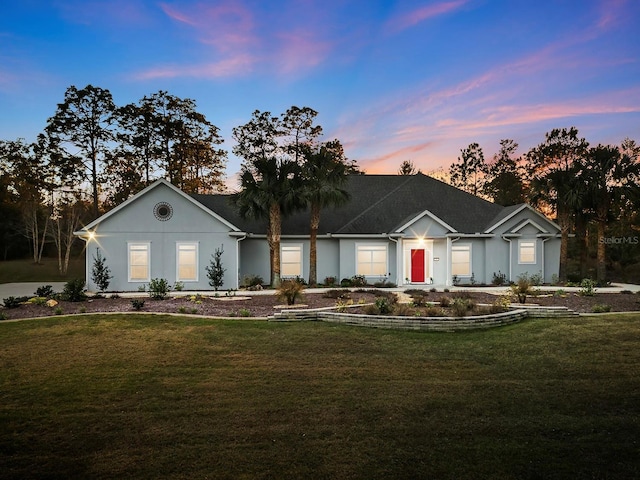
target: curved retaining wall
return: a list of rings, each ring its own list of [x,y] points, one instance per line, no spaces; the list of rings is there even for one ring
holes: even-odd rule
[[[287,310],[274,315],[273,321],[321,321],[374,328],[379,328],[422,331],[441,331],[448,332],[464,330],[496,327],[515,323],[529,317],[565,317],[578,314],[564,307],[544,307],[532,305],[516,307],[509,311],[500,313],[465,317],[419,317],[397,316],[381,316],[361,314],[351,314],[327,309],[311,310]]]

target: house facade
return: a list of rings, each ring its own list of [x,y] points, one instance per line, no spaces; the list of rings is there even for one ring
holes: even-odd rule
[[[340,279],[361,275],[370,283],[386,280],[401,286],[414,285],[491,284],[494,275],[503,275],[509,281],[524,273],[540,275],[547,283],[559,272],[560,227],[526,204],[504,207],[483,200],[423,174],[409,176],[385,175],[351,175],[346,187],[351,199],[343,206],[322,211],[317,243],[317,275],[319,283],[328,277]],[[268,281],[270,276],[269,251],[266,236],[266,222],[240,218],[232,202],[233,195],[188,195],[164,180],[159,180],[75,233],[86,242],[87,288],[97,290],[92,280],[91,270],[99,251],[112,275],[109,291],[135,291],[154,278],[165,278],[171,285],[181,281],[185,290],[210,290],[206,269],[216,251],[222,252],[221,261],[225,270],[222,289],[239,288],[245,276],[258,275]],[[309,215],[307,211],[283,219],[281,246],[281,276],[309,278]]]

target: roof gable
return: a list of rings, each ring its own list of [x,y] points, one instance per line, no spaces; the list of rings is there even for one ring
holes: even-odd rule
[[[128,206],[155,189],[164,186],[168,188],[198,208],[201,209],[234,231],[240,231],[237,227],[230,222],[191,197],[165,179],[159,179],[154,182],[116,207],[94,220],[80,230],[77,234],[81,234],[89,231],[93,229],[98,225],[123,210]]]

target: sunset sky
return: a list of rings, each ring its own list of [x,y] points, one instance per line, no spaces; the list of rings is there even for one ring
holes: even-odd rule
[[[70,84],[81,88],[89,84],[110,90],[118,106],[130,103],[161,90],[196,101],[197,109],[221,129],[227,151],[232,151],[231,128],[247,122],[255,109],[279,114],[292,105],[312,107],[319,112],[318,123],[324,127],[325,139],[340,138],[348,155],[369,173],[395,173],[403,160],[410,160],[425,172],[449,166],[471,142],[479,142],[489,160],[498,149],[500,139],[511,138],[520,144],[519,154],[542,142],[551,128],[576,126],[591,144],[603,143],[618,144],[627,136],[640,142],[640,0],[458,0],[442,1],[324,0],[272,1],[250,0],[151,1],[147,0],[0,0],[0,140],[33,139],[42,131]],[[230,156],[226,174],[232,176],[239,169],[240,161]]]

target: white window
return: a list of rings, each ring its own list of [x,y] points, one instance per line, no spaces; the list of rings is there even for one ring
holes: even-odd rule
[[[452,275],[461,276],[471,276],[471,245],[456,245],[452,247],[452,260],[451,258]]]
[[[176,276],[177,281],[198,281],[198,244],[193,242],[189,243],[177,243],[177,248],[176,257],[177,261]]]
[[[373,276],[386,276],[388,272],[387,263],[387,245],[383,244],[364,244],[356,246],[356,275]]]
[[[281,245],[281,277],[302,277],[302,244],[288,245]]]
[[[150,243],[128,243],[128,262],[129,282],[148,282],[150,279]]]
[[[521,264],[536,264],[536,240],[521,240],[518,242],[519,258],[518,262]]]

